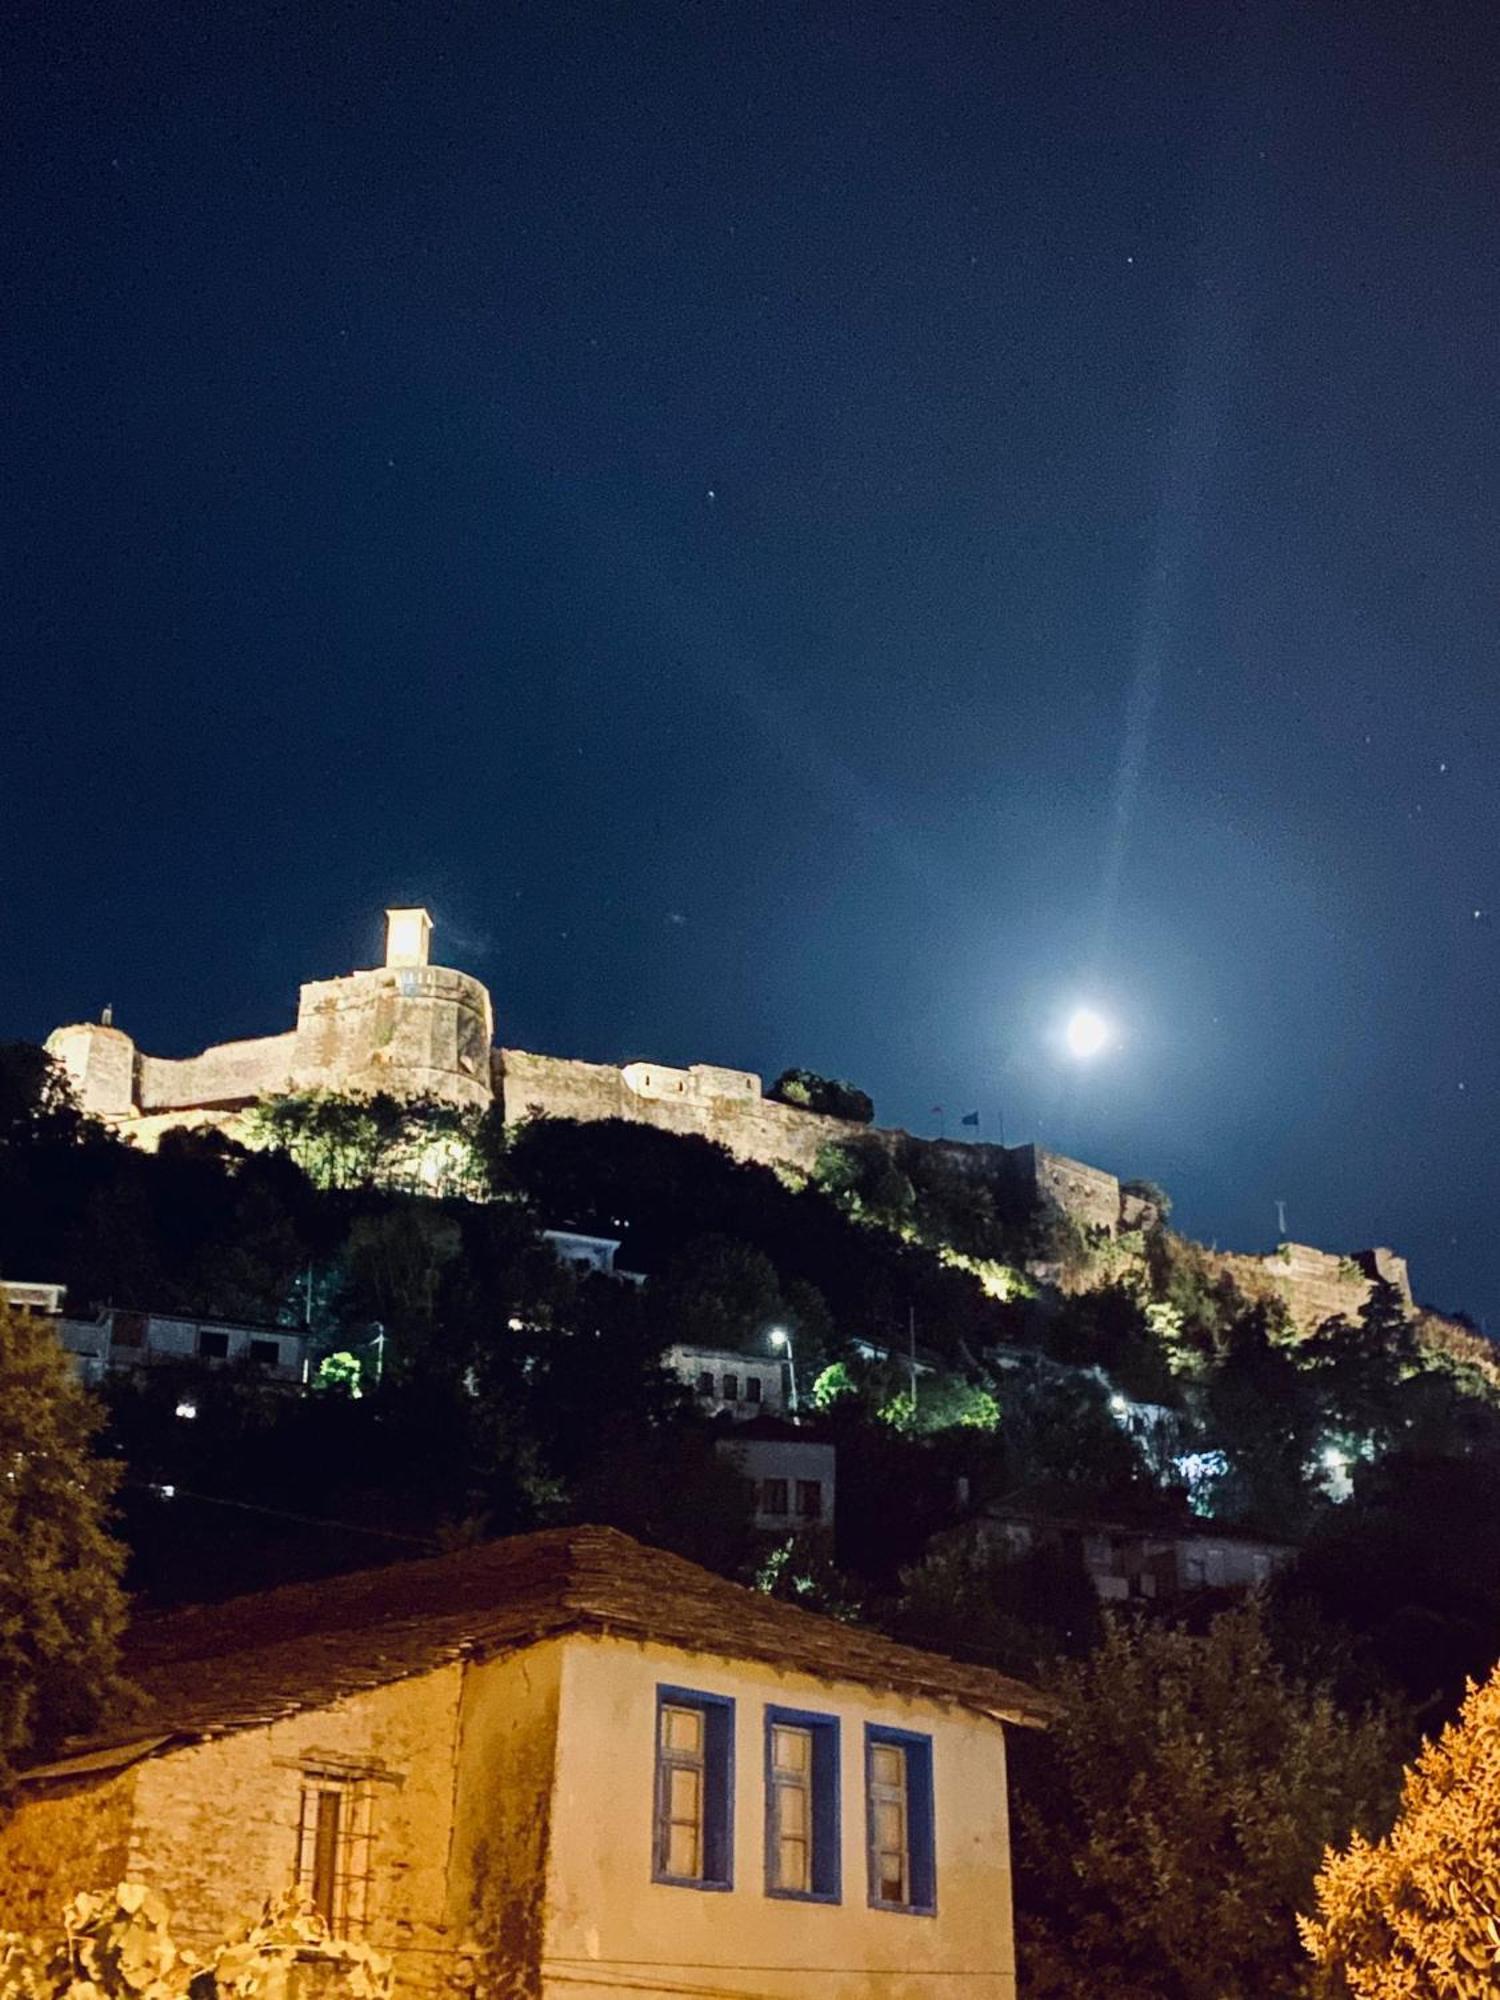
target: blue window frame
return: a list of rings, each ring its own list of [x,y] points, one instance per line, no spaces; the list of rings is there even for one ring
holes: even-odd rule
[[[836,1903],[841,1899],[840,1729],[837,1717],[768,1705],[765,1711],[766,1895],[794,1900]]]
[[[936,1909],[936,1871],[932,1744],[930,1735],[867,1724],[865,1735],[866,1811],[869,1903],[872,1907],[914,1914],[934,1914]]]
[[[702,1691],[661,1684],[657,1688],[653,1825],[653,1880],[702,1890],[729,1890],[733,1880],[734,1700]]]

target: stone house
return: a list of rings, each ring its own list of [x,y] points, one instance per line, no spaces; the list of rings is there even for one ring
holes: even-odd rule
[[[584,1996],[607,1993],[950,2000],[954,1992],[1014,1996],[1005,1729],[1045,1723],[1047,1700],[1021,1683],[907,1648],[754,1593],[606,1528],[558,1530],[163,1616],[138,1627],[127,1659],[141,1702],[61,1760],[23,1772],[16,1809],[0,1831],[0,1906],[13,1926],[43,1923],[76,1888],[139,1878],[164,1892],[183,1943],[205,1944],[268,1894],[296,1885],[333,1927],[393,1955],[399,1995]]]

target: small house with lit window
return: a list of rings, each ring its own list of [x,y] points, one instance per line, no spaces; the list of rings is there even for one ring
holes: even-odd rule
[[[1018,1681],[921,1652],[749,1591],[609,1529],[563,1529],[169,1615],[139,1628],[128,1661],[144,1700],[90,1740],[23,1774],[17,1809],[0,1831],[0,1908],[21,1929],[43,1924],[77,1889],[142,1879],[164,1893],[183,1943],[207,1943],[268,1895],[295,1886],[335,1933],[363,1939],[393,1957],[398,1994],[569,1996],[708,1993],[778,2000],[1014,1996],[1006,1731],[1045,1723],[1046,1699]]]

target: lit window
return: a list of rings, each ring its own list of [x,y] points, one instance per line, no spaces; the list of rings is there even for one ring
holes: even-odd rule
[[[761,1490],[761,1511],[767,1515],[786,1516],[789,1511],[788,1481],[783,1478],[764,1480]]]
[[[822,1483],[816,1480],[798,1480],[797,1485],[797,1511],[800,1518],[805,1521],[820,1522],[822,1517]]]
[[[836,1718],[768,1707],[766,1714],[767,1813],[766,1890],[768,1895],[835,1902],[840,1897],[839,1764],[839,1726]]]
[[[935,1910],[935,1865],[931,1738],[913,1733],[867,1726],[866,1737],[867,1829],[870,1904],[877,1907],[929,1914]]]
[[[732,1886],[732,1842],[731,1823],[733,1703],[724,1698],[664,1686],[658,1690],[654,1862],[654,1878],[674,1885],[718,1889]]]

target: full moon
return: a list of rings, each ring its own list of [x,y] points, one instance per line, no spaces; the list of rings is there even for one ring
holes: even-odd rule
[[[1069,1018],[1065,1032],[1066,1043],[1070,1054],[1076,1059],[1087,1060],[1101,1053],[1110,1038],[1109,1024],[1098,1014],[1089,1008],[1078,1008]]]

